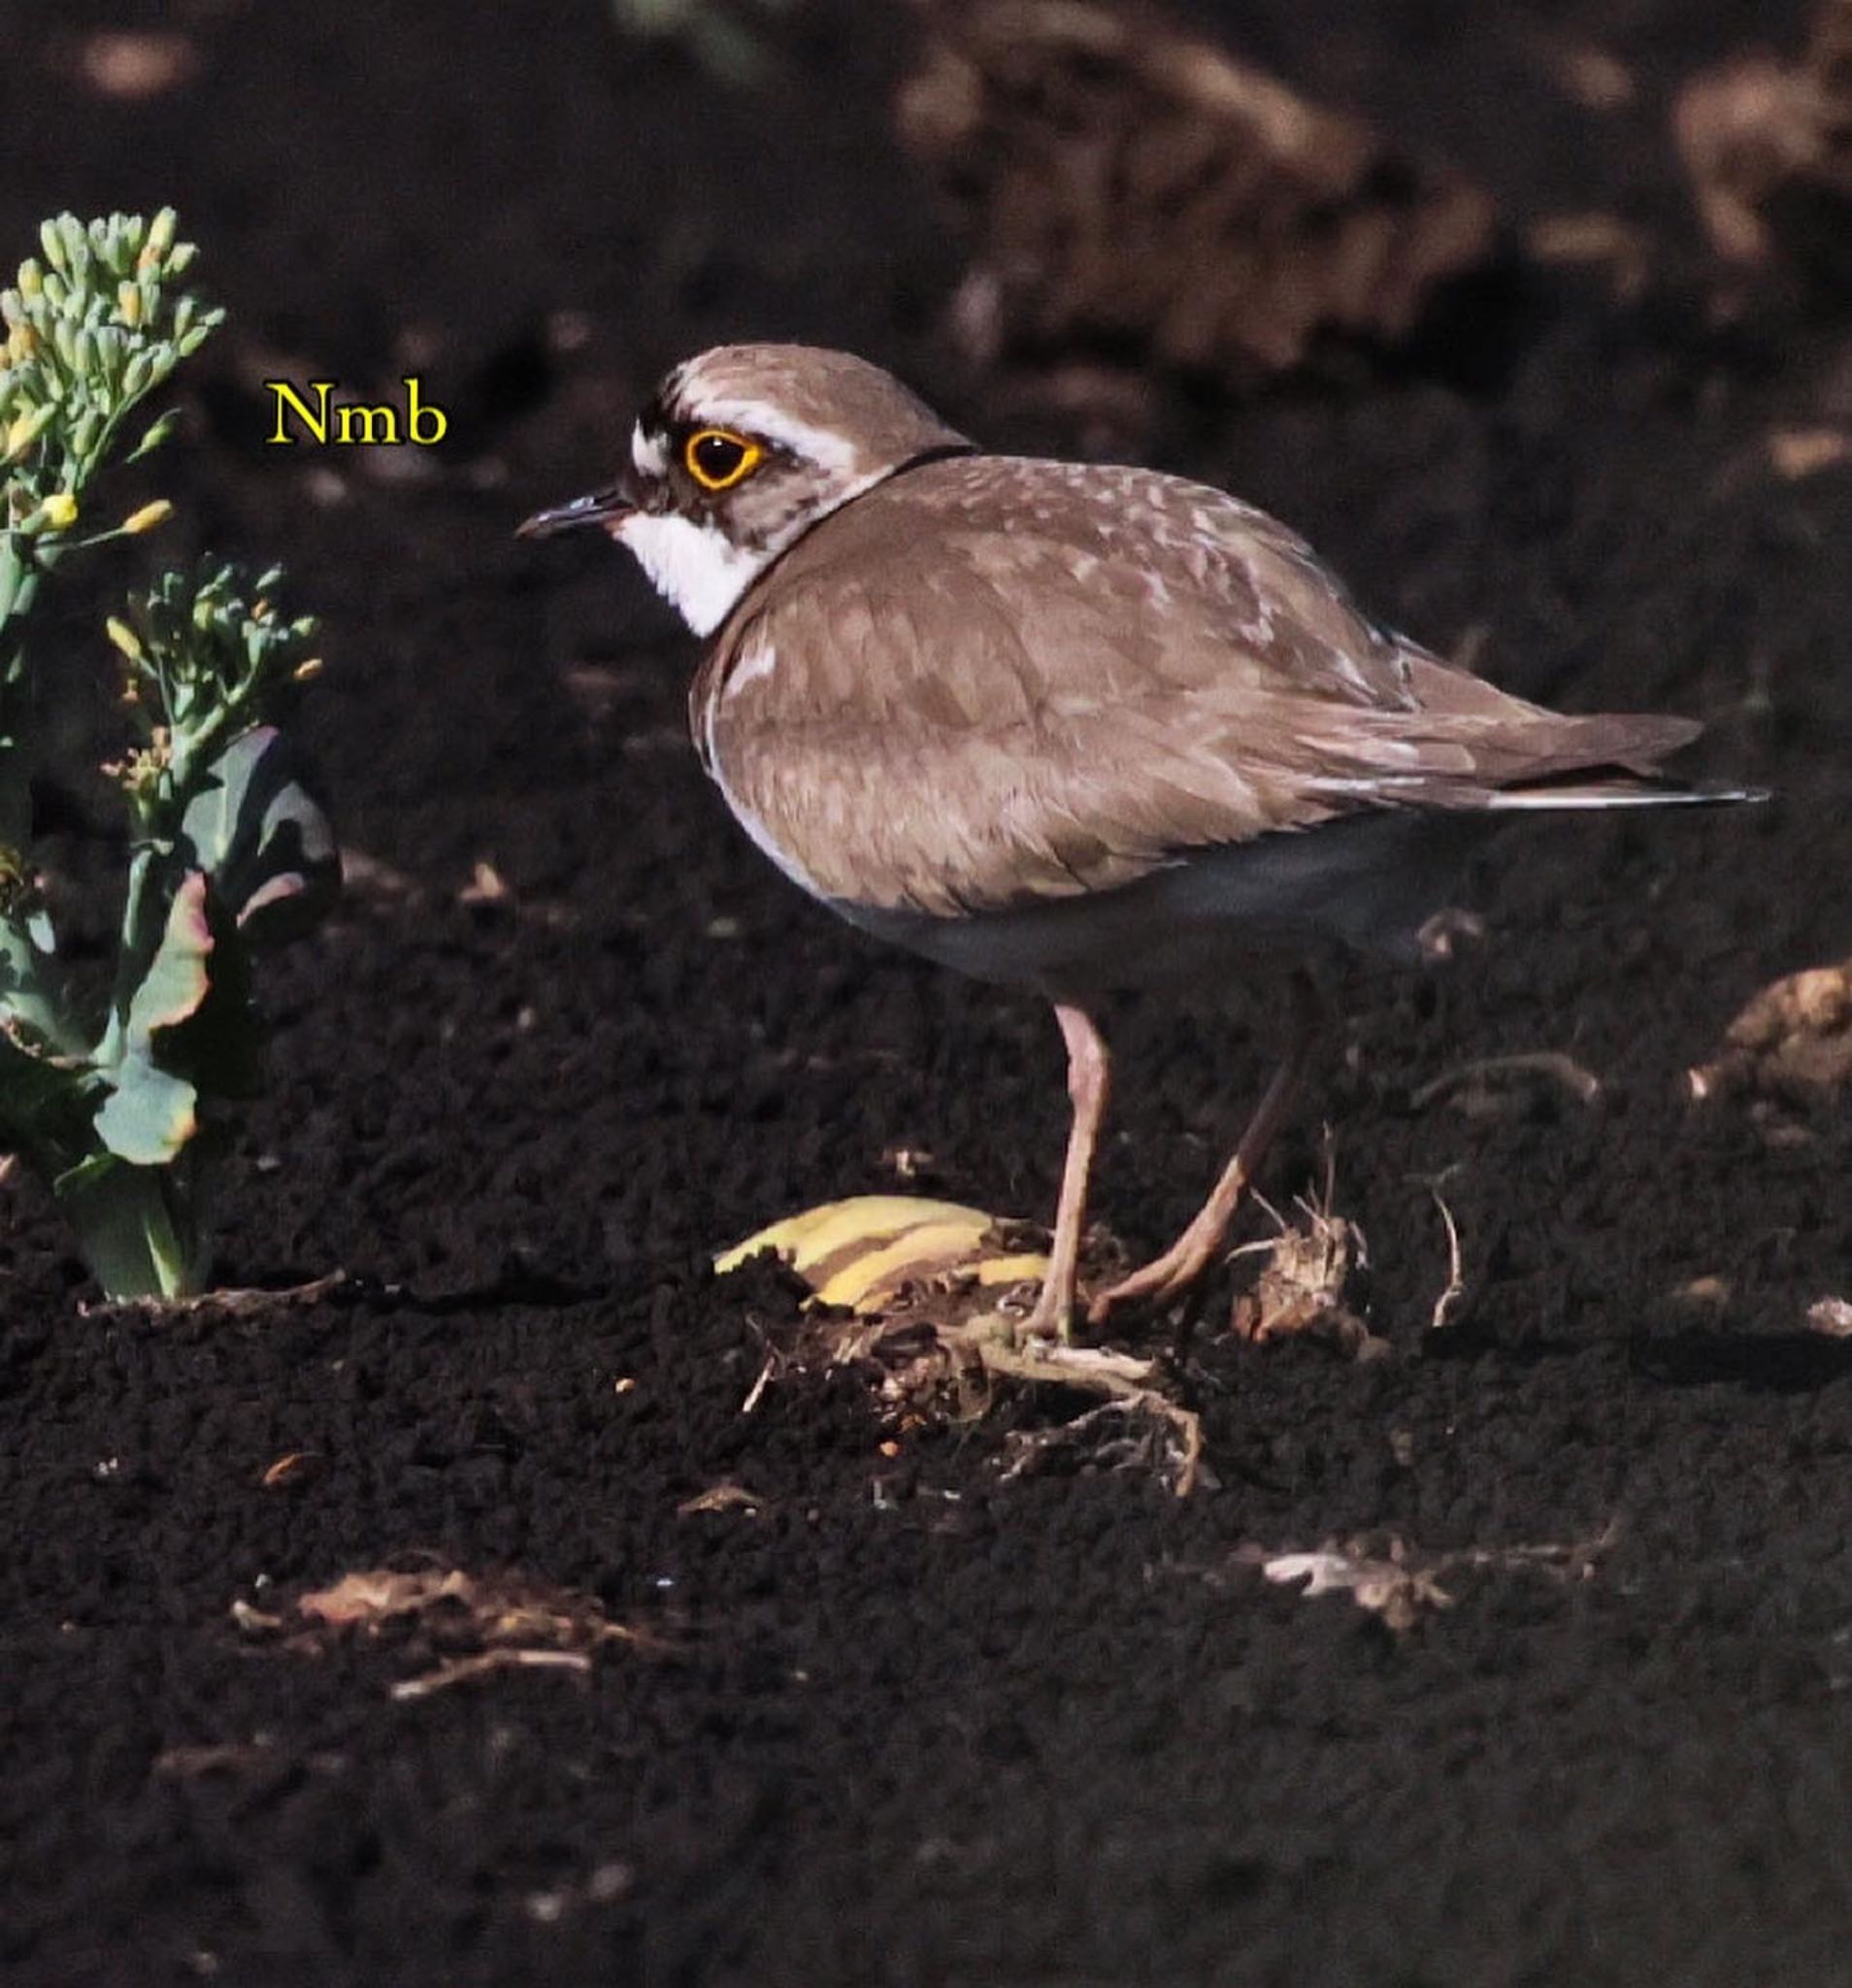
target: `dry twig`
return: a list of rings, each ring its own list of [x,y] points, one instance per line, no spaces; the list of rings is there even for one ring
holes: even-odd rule
[[[1563,1051],[1542,1050],[1477,1059],[1452,1068],[1416,1089],[1409,1102],[1420,1110],[1440,1098],[1455,1098],[1459,1108],[1472,1115],[1481,1115],[1496,1108],[1493,1084],[1514,1080],[1521,1084],[1541,1077],[1586,1107],[1598,1103],[1602,1095],[1602,1082],[1595,1075]]]
[[[1429,1190],[1445,1227],[1449,1260],[1447,1280],[1436,1301],[1430,1319],[1430,1331],[1439,1331],[1445,1327],[1453,1310],[1465,1294],[1462,1253],[1458,1227],[1450,1208],[1437,1183],[1430,1181]]]

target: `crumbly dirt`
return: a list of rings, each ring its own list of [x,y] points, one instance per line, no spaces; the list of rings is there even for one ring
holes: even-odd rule
[[[1029,1395],[981,1419],[896,1431],[849,1371],[746,1397],[797,1293],[766,1265],[716,1282],[710,1252],[811,1203],[896,1186],[1046,1218],[1067,1109],[1056,1030],[1037,1009],[876,949],[797,898],[727,820],[681,735],[692,646],[607,547],[514,544],[516,518],[598,481],[657,370],[724,335],[809,336],[893,363],[999,445],[1075,447],[1061,408],[961,371],[943,322],[960,250],[887,128],[908,17],[844,0],[796,29],[757,96],[617,37],[608,3],[17,0],[0,14],[0,246],[23,253],[42,212],[177,202],[236,327],[200,365],[191,441],[157,471],[201,545],[285,559],[328,625],[329,667],[308,717],[354,859],[345,910],[266,977],[276,1073],[227,1169],[222,1276],[247,1291],[348,1274],[306,1300],[102,1311],[32,1186],[0,1188],[0,1972],[18,1982],[772,1984],[1784,1984],[1844,1980],[1852,1915],[1852,1343],[1808,1320],[1852,1291],[1852,1140],[1842,1097],[1798,1095],[1774,1121],[1688,1084],[1758,987],[1851,950],[1852,471],[1829,449],[1777,474],[1769,438],[1845,425],[1852,332],[1739,291],[1724,316],[1667,118],[1682,82],[1752,40],[1798,56],[1801,11],[1766,0],[1443,7],[1420,0],[1256,0],[1248,53],[1489,188],[1515,231],[1594,215],[1651,247],[1638,283],[1568,262],[1518,266],[1412,353],[1344,352],[1241,405],[1167,379],[1141,383],[1140,451],[1272,506],[1311,534],[1385,617],[1566,707],[1673,707],[1708,721],[1697,770],[1775,787],[1769,809],[1538,827],[1505,843],[1477,879],[1487,933],[1435,976],[1360,978],[1299,1123],[1267,1169],[1276,1207],[1320,1190],[1330,1123],[1339,1212],[1370,1242],[1346,1299],[1389,1354],[1348,1362],[1303,1335],[1250,1346],[1227,1330],[1238,1267],[1207,1298],[1186,1356],[1212,1487],[1178,1500],[1109,1424],[1064,1443]],[[1265,1078],[1268,1014],[1129,1009],[1110,1018],[1122,1071],[1099,1212],[1135,1248],[1170,1240]],[[625,1633],[395,1696],[394,1685],[500,1645],[353,1627],[300,1648],[244,1627],[363,1573],[555,1598]],[[446,447],[415,458],[268,448],[262,380],[281,371],[374,390],[414,370],[454,416]],[[100,29],[185,43],[98,51]]]

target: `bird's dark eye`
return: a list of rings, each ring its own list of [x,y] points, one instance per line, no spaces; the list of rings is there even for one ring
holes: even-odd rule
[[[762,460],[764,449],[750,439],[724,429],[709,427],[697,430],[683,444],[683,462],[689,474],[703,488],[711,492],[723,491],[739,483]]]

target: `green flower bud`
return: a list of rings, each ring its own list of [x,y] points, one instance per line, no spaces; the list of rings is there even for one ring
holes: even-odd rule
[[[100,411],[92,406],[80,417],[69,439],[68,453],[75,461],[82,462],[92,454],[101,439],[104,426],[104,418]]]
[[[177,412],[170,411],[156,417],[125,459],[132,462],[159,447],[171,437],[179,417]]]
[[[54,219],[49,218],[41,223],[40,237],[47,263],[54,270],[62,270],[64,263],[64,251],[62,239]]]
[[[177,211],[171,207],[165,207],[157,213],[148,230],[146,247],[156,256],[165,256],[173,245],[178,221]]]

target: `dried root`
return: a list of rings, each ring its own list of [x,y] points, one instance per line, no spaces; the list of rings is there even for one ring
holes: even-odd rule
[[[1108,1422],[1148,1431],[1153,1439],[1137,1447],[1138,1460],[1169,1476],[1178,1496],[1188,1495],[1200,1476],[1201,1433],[1198,1417],[1175,1399],[1164,1363],[1105,1348],[1024,1341],[1020,1332],[1047,1266],[1037,1230],[950,1204],[871,1195],[830,1205],[773,1226],[715,1260],[722,1273],[770,1247],[777,1252],[815,1294],[793,1335],[767,1341],[765,1360],[742,1409],[750,1413],[777,1380],[849,1368],[867,1379],[895,1428],[975,1420],[1007,1389],[1093,1396],[1103,1407],[1020,1441],[1008,1474],[1020,1475],[1038,1458],[1090,1437]],[[1089,1240],[1089,1266],[1097,1274],[1111,1245],[1097,1236]],[[1134,1454],[1121,1444],[1110,1460],[1124,1466]]]
[[[596,1653],[614,1644],[652,1649],[664,1647],[646,1634],[611,1621],[593,1598],[513,1572],[479,1577],[453,1568],[405,1572],[380,1568],[350,1573],[327,1588],[303,1593],[286,1611],[269,1612],[235,1601],[232,1617],[248,1635],[276,1639],[283,1649],[316,1655],[346,1635],[358,1634],[375,1640],[388,1637],[420,1668],[391,1686],[391,1697],[408,1701],[499,1670],[537,1668],[589,1673]]]
[[[1258,1255],[1263,1263],[1253,1288],[1236,1299],[1230,1323],[1237,1336],[1257,1344],[1304,1335],[1325,1340],[1358,1358],[1377,1357],[1389,1350],[1387,1342],[1373,1335],[1348,1302],[1347,1291],[1355,1272],[1368,1268],[1367,1240],[1358,1226],[1334,1211],[1335,1170],[1328,1150],[1324,1186],[1316,1201],[1301,1198],[1296,1204],[1296,1220],[1290,1222],[1262,1199],[1261,1203],[1276,1226],[1274,1235],[1232,1251],[1233,1258]]]
[[[1378,1616],[1393,1633],[1406,1633],[1425,1615],[1452,1608],[1455,1598],[1441,1582],[1459,1571],[1536,1572],[1563,1581],[1586,1581],[1619,1536],[1612,1524],[1590,1540],[1493,1548],[1472,1547],[1449,1552],[1423,1552],[1399,1537],[1355,1537],[1329,1541],[1316,1550],[1276,1552],[1256,1544],[1240,1547],[1234,1556],[1236,1566],[1256,1569],[1271,1582],[1295,1586],[1308,1599],[1336,1592],[1350,1594],[1357,1606]],[[1219,1582],[1221,1574],[1205,1570],[1210,1579]]]

